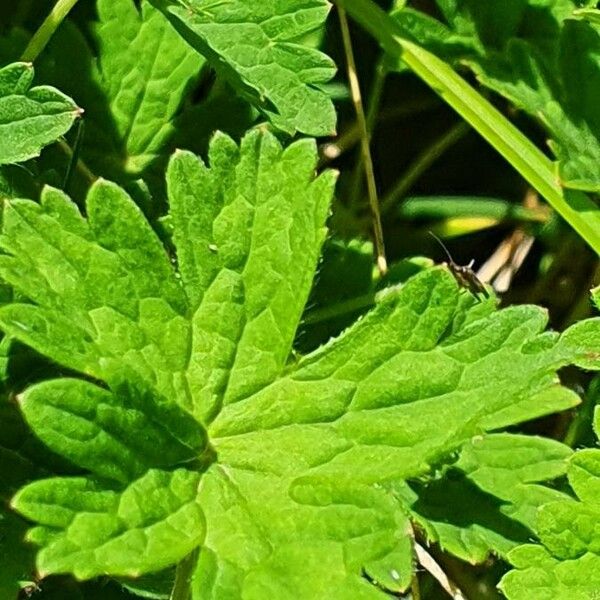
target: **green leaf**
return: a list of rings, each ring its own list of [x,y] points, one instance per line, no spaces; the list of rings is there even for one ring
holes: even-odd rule
[[[545,218],[543,213],[500,199],[483,196],[436,196],[406,197],[398,207],[397,214],[400,218],[409,220],[424,219],[456,219],[463,218],[488,219],[492,222],[509,221],[544,222]]]
[[[572,19],[574,15],[595,15],[595,11],[575,11],[576,4],[568,0],[550,0],[541,4],[532,0],[517,0],[495,4],[482,11],[480,3],[471,0],[437,1],[445,11],[447,26],[416,11],[407,10],[398,12],[395,17],[414,37],[441,57],[470,66],[484,85],[501,94],[542,123],[551,137],[550,145],[557,158],[560,179],[563,186],[591,191],[600,191],[600,123],[597,118],[596,101],[600,88],[600,29],[593,18],[589,21]]]
[[[558,478],[566,473],[567,460],[571,453],[569,448],[555,441],[531,436],[508,434],[492,434],[470,440],[462,449],[458,460],[439,478],[432,482],[396,485],[396,492],[411,511],[413,519],[426,531],[428,539],[436,542],[446,551],[470,563],[481,563],[488,559],[491,552],[505,557],[510,550],[532,538],[537,508],[547,502],[569,498],[565,494],[538,483]]]
[[[63,193],[47,187],[39,204],[24,200],[7,201],[1,242],[0,275],[30,300],[0,307],[0,324],[5,331],[61,364],[88,377],[41,382],[20,396],[24,416],[42,442],[84,470],[83,476],[45,479],[22,488],[12,504],[35,524],[28,537],[41,547],[37,564],[43,573],[73,573],[78,577],[142,574],[174,565],[199,546],[200,550],[191,585],[195,599],[248,598],[384,598],[386,590],[403,594],[411,581],[412,539],[406,512],[389,483],[430,476],[477,436],[576,405],[580,398],[558,384],[556,369],[587,360],[600,339],[596,321],[585,322],[561,336],[544,333],[548,317],[542,309],[524,305],[496,312],[494,298],[480,304],[460,289],[446,268],[427,269],[379,295],[374,308],[337,338],[304,357],[293,356],[292,347],[318,264],[335,177],[330,171],[316,177],[317,152],[314,141],[304,140],[283,149],[272,134],[256,129],[238,145],[222,134],[213,138],[207,165],[186,151],[174,154],[167,175],[174,256],[170,256],[131,199],[118,186],[99,180],[88,193],[85,219]],[[518,477],[487,492],[500,494],[510,483],[530,481],[525,467]],[[538,462],[549,463],[553,452],[545,447]],[[547,478],[559,473],[555,465],[544,467]],[[464,462],[469,476],[476,470]]]
[[[210,61],[212,66],[271,120],[276,127],[291,134],[298,132],[317,136],[330,135],[334,132],[336,119],[333,104],[322,87],[335,75],[335,65],[326,55],[303,43],[303,38],[323,25],[329,9],[328,0],[306,0],[299,5],[295,0],[280,0],[276,2],[255,2],[251,0],[152,0],[167,16],[179,32],[193,47]]]
[[[108,573],[133,577],[145,572],[159,570],[180,560],[200,544],[203,537],[204,519],[197,498],[197,488],[200,475],[180,468],[170,472],[152,469],[119,491],[92,480],[83,478],[56,478],[34,482],[23,489],[13,498],[13,503],[24,516],[40,524],[29,532],[30,541],[44,545],[37,558],[37,566],[42,577],[49,573],[70,572],[81,580]]]
[[[357,19],[380,43],[393,59],[403,61],[488,141],[497,150],[509,161],[512,165],[551,205],[581,236],[596,252],[600,253],[600,213],[594,201],[578,190],[566,190],[558,183],[553,163],[488,101],[455,72],[449,65],[427,50],[411,40],[411,35],[401,25],[370,0],[339,0],[353,18]]]
[[[574,16],[587,20],[595,24],[600,24],[600,10],[595,8],[597,2],[593,1],[589,2],[590,8],[584,8],[578,9],[574,11]]]
[[[81,111],[72,100],[54,88],[46,86],[31,87],[34,73],[32,65],[28,63],[15,63],[0,69],[0,165],[25,161],[40,154],[41,150],[67,132]]]
[[[125,483],[143,474],[153,466],[166,468],[192,460],[201,455],[206,446],[206,436],[197,422],[175,405],[168,404],[130,385],[117,386],[114,394],[82,380],[61,379],[42,383],[31,388],[21,397],[21,408],[29,424],[47,445],[73,462],[87,469],[99,477]],[[132,429],[143,431],[145,435],[132,439],[130,435]]]
[[[328,239],[323,248],[321,265],[316,275],[306,309],[296,336],[295,347],[299,352],[306,353],[317,348],[330,339],[337,336],[360,316],[373,306],[375,299],[372,243],[356,241],[346,242],[335,239]]]
[[[273,137],[254,133],[247,136],[239,150],[228,138],[219,135],[211,145],[209,170],[188,153],[177,153],[171,163],[167,177],[179,267],[191,306],[195,311],[192,322],[193,340],[190,363],[190,384],[195,390],[195,411],[204,418],[212,419],[222,403],[229,404],[251,394],[273,380],[285,366],[310,287],[325,233],[324,225],[334,180],[331,171],[312,182],[315,163],[314,142],[306,140],[293,145],[283,153]]]
[[[600,505],[598,501],[600,490],[600,449],[584,449],[576,452],[571,459],[567,471],[569,483],[578,498],[552,502],[544,505],[538,510],[536,531],[542,545],[525,544],[509,553],[509,559],[515,569],[503,577],[500,586],[509,599],[529,598],[536,594],[540,597],[567,598],[576,600],[594,597],[600,587],[599,567],[600,563],[600,532],[598,526],[600,519]],[[600,431],[600,412],[596,410],[596,432]]]
[[[592,300],[596,308],[600,310],[600,286],[597,286],[591,290],[591,294]]]
[[[378,293],[386,294],[388,287],[400,285],[417,273],[434,265],[430,259],[418,258],[405,259],[389,265],[388,273],[383,277],[378,278],[373,263],[373,248],[371,243],[354,240],[347,242],[336,239],[328,239],[323,247],[322,258],[305,311],[296,336],[295,349],[302,353],[308,353],[340,334],[362,315],[373,307]]]
[[[171,151],[176,130],[175,122],[179,115],[183,101],[196,79],[204,61],[194,53],[173,29],[163,15],[144,0],[139,11],[133,0],[100,0],[97,4],[99,22],[92,33],[96,43],[96,57],[85,36],[72,24],[67,22],[59,29],[41,58],[39,70],[43,79],[69,92],[85,110],[86,131],[83,140],[82,157],[94,172],[115,179],[138,177],[146,172],[158,159]],[[71,65],[69,70],[62,68],[65,63]]]
[[[191,51],[173,30],[165,18],[147,2],[142,2],[141,14],[131,0],[99,0],[98,7],[100,22],[96,34],[99,50],[99,67],[102,84],[108,99],[123,157],[125,171],[134,174],[142,173],[167,144],[174,131],[172,122],[190,85],[198,73],[203,61]]]

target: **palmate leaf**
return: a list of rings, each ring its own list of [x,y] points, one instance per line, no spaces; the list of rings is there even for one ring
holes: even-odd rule
[[[112,178],[139,177],[161,156],[173,149],[170,145],[176,132],[174,124],[184,98],[195,80],[204,61],[188,47],[163,16],[146,1],[142,2],[139,12],[133,0],[100,0],[97,4],[99,20],[94,31],[95,53],[85,36],[72,24],[67,21],[59,30],[42,56],[39,70],[43,79],[69,92],[85,109],[86,130],[83,140],[82,156],[94,172]],[[66,62],[71,66],[68,71],[62,67]]]
[[[445,24],[410,8],[396,12],[396,18],[405,30],[438,55],[456,63],[469,65],[482,84],[501,94],[542,123],[549,135],[551,148],[557,158],[560,181],[566,187],[594,191],[600,190],[600,127],[596,107],[600,84],[600,25],[573,18],[577,4],[569,0],[516,0],[491,4],[486,8],[474,0],[438,0]]]
[[[42,442],[88,472],[86,477],[48,479],[28,485],[12,501],[16,509],[37,524],[28,536],[40,546],[37,566],[43,574],[69,572],[86,579],[100,574],[137,575],[180,562],[195,547],[201,548],[192,583],[194,598],[383,598],[386,594],[363,577],[364,572],[389,590],[402,591],[410,584],[412,558],[409,520],[391,485],[429,474],[475,436],[576,405],[579,397],[559,385],[555,370],[570,362],[598,369],[599,321],[585,321],[560,336],[545,332],[545,311],[525,305],[496,312],[492,299],[479,305],[458,289],[452,276],[443,268],[428,269],[383,295],[373,310],[336,339],[303,358],[289,356],[316,269],[334,182],[332,172],[314,176],[317,159],[314,141],[300,141],[283,150],[273,135],[255,130],[239,146],[221,134],[211,144],[208,167],[188,152],[174,154],[167,174],[175,255],[172,261],[139,210],[119,187],[101,180],[89,192],[85,219],[63,193],[46,188],[40,205],[22,199],[6,203],[0,274],[32,301],[0,308],[1,328],[61,364],[95,380],[61,379],[34,385],[20,397],[24,415]]]
[[[251,0],[151,0],[170,20],[174,26],[193,47],[210,61],[212,66],[271,120],[276,127],[291,134],[298,132],[316,136],[331,135],[335,130],[336,117],[332,101],[321,87],[335,75],[335,64],[326,55],[304,43],[303,38],[323,25],[330,7],[328,0],[281,0],[262,2]]]
[[[599,501],[600,483],[600,449],[584,449],[576,452],[571,458],[567,473],[569,482],[578,499],[569,498],[545,504],[538,511],[536,529],[541,545],[527,544],[514,549],[508,556],[515,569],[503,577],[500,586],[509,599],[541,598],[567,598],[575,600],[594,598],[600,588],[600,505]],[[597,409],[595,423],[596,433],[600,432],[600,412]]]
[[[70,129],[73,123],[80,115],[81,111],[70,98],[53,88],[46,86],[31,87],[34,74],[32,65],[28,63],[14,63],[0,69],[0,165],[21,162],[39,155],[43,147],[55,141]]]

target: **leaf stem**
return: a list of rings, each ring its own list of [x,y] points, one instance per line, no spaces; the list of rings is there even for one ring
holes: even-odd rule
[[[452,582],[441,567],[427,551],[419,543],[415,542],[414,546],[417,559],[420,565],[432,575],[438,582],[443,589],[455,600],[466,600],[466,598],[459,588]]]
[[[191,581],[197,562],[199,550],[195,550],[187,556],[177,565],[174,585],[170,596],[170,600],[190,600],[191,596]]]
[[[361,139],[362,160],[364,165],[369,199],[373,220],[374,240],[377,259],[377,265],[382,276],[387,272],[387,265],[378,196],[375,180],[373,163],[370,148],[370,139],[356,67],[346,12],[343,7],[339,6],[338,12],[347,64],[348,77],[357,118]]]
[[[22,62],[32,62],[36,59],[46,46],[54,33],[78,0],[57,0],[55,6],[31,39],[28,44],[21,58]]]
[[[596,252],[600,255],[600,211],[592,200],[582,191],[561,188],[556,175],[554,162],[544,154],[489,102],[447,64],[436,56],[403,37],[403,33],[396,21],[370,0],[336,0],[337,4],[346,9],[351,16],[374,36],[388,53],[401,60],[492,145],[549,203]]]
[[[368,105],[366,111],[366,127],[368,140],[370,145],[378,116],[387,74],[385,59],[385,55],[378,60],[375,70],[374,79],[368,101]],[[351,197],[349,205],[354,208],[359,200],[362,200],[362,175],[365,169],[363,154],[361,151],[352,180],[350,190]]]
[[[95,182],[98,178],[89,168],[86,164],[82,159],[78,157],[74,163],[76,168],[85,179],[91,184]],[[64,139],[58,140],[59,146],[69,158],[72,162],[74,159],[74,151]]]
[[[415,570],[412,575],[411,586],[411,590],[412,600],[421,600],[421,595],[419,583],[418,572]]]
[[[79,168],[78,162],[84,133],[85,121],[81,118],[77,124],[77,129],[73,148],[71,157],[69,161],[63,183],[62,189],[68,194],[74,172],[76,167]]]
[[[572,448],[575,448],[580,445],[584,445],[590,442],[590,438],[594,440],[593,431],[594,414],[600,398],[600,379],[595,378],[591,383],[583,399],[582,403],[574,414],[571,422],[562,440],[563,443]]]
[[[368,103],[368,107],[366,115],[366,123],[369,136],[371,138],[376,123],[388,73],[387,64],[384,54],[378,61],[376,66],[374,79]]]
[[[401,200],[412,187],[431,166],[451,147],[466,135],[471,128],[468,123],[463,122],[459,122],[436,140],[428,147],[415,159],[395,185],[382,200],[381,205],[381,210],[382,214],[387,214],[399,200]]]

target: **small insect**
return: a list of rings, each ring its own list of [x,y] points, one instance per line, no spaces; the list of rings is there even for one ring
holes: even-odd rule
[[[430,235],[438,242],[444,251],[448,258],[448,268],[459,285],[469,291],[477,300],[481,300],[479,296],[480,294],[485,298],[489,298],[489,293],[482,282],[479,279],[473,270],[474,260],[471,260],[469,264],[465,266],[458,265],[453,259],[450,253],[445,245],[433,232],[429,231]]]

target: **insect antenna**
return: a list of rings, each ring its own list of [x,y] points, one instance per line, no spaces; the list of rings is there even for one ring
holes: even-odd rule
[[[449,251],[445,244],[442,241],[442,240],[431,231],[427,231],[438,243],[442,248],[447,256],[451,264],[456,264]]]

